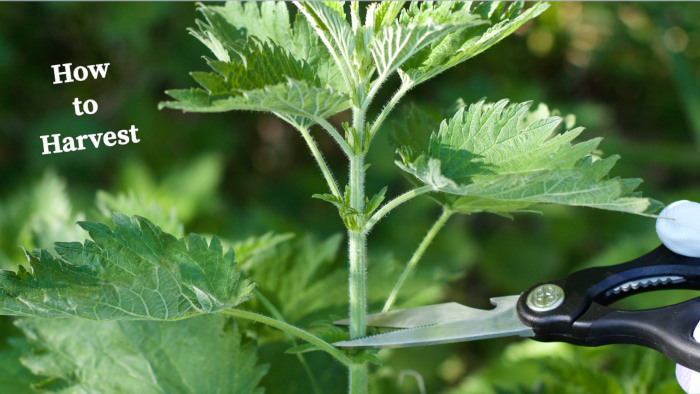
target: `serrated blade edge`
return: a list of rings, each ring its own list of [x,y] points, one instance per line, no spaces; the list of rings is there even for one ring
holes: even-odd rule
[[[349,341],[334,342],[334,346],[345,347],[408,347],[458,342],[516,335],[521,336],[534,336],[534,331],[520,321],[517,315],[516,306],[519,296],[498,297],[493,300],[498,306],[492,310],[486,311],[473,318],[412,328],[408,328]]]

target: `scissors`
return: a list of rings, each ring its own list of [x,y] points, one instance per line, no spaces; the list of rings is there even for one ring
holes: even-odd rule
[[[662,245],[648,253],[628,262],[611,266],[587,268],[560,279],[537,284],[519,295],[490,298],[496,308],[490,310],[476,309],[453,302],[367,315],[367,322],[369,326],[401,329],[371,336],[334,343],[340,347],[406,347],[458,342],[516,335],[544,342],[558,341],[583,346],[598,346],[610,344],[633,344],[655,349],[677,363],[700,372],[700,343],[693,340],[693,332],[700,318],[700,297],[669,306],[644,310],[620,310],[607,306],[616,301],[643,292],[666,289],[700,289],[700,259],[678,255]],[[348,325],[348,320],[334,322],[340,325]]]

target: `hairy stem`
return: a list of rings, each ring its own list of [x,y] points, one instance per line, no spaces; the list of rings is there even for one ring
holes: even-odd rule
[[[282,314],[258,289],[254,289],[253,292],[256,299],[260,301],[263,306],[268,310],[273,317],[280,321],[285,322],[285,320]],[[312,371],[305,359],[304,354],[296,353],[297,358],[303,367],[311,384],[313,391],[318,394],[322,392],[320,389]],[[292,346],[296,346],[297,342],[291,334],[287,332],[284,332],[285,335],[292,344]]]
[[[225,309],[220,312],[236,317],[249,320],[265,324],[278,329],[293,336],[297,337],[316,346],[330,355],[340,362],[348,367],[356,364],[344,352],[319,338],[309,332],[287,323],[264,315],[253,312],[237,309]]]
[[[367,309],[366,276],[367,261],[366,238],[367,234],[364,229],[364,223],[359,223],[361,228],[349,229],[349,263],[350,267],[349,278],[350,340],[366,336],[366,317]],[[351,156],[350,163],[349,185],[350,189],[350,206],[358,212],[364,212],[365,198],[365,154],[361,153]],[[350,367],[350,392],[354,394],[363,394],[368,392],[368,368],[366,364],[357,365]],[[364,126],[359,111],[354,111],[353,127],[357,133]],[[362,137],[358,135],[358,140],[362,145]]]
[[[420,259],[437,234],[442,228],[453,213],[452,211],[444,207],[441,215],[429,230],[409,261],[390,294],[381,312],[387,312],[392,306],[401,288],[406,280],[410,275]]]
[[[328,167],[314,139],[310,134],[308,129],[299,125],[295,125],[302,135],[319,167],[325,179],[332,194],[340,199],[341,194],[336,181],[331,171]]]
[[[432,186],[426,185],[408,191],[398,196],[384,205],[372,215],[372,216],[367,222],[365,226],[366,231],[369,232],[375,224],[395,208],[413,198],[426,193],[432,191]]]

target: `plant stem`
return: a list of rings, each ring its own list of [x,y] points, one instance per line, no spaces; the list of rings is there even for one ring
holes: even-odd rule
[[[417,196],[424,194],[433,190],[432,186],[426,185],[408,191],[398,196],[384,205],[372,215],[372,216],[367,222],[364,229],[368,232],[372,229],[374,225],[392,210],[402,204]]]
[[[253,292],[255,296],[270,313],[273,317],[280,321],[285,322],[285,320],[282,314],[258,289],[254,289]],[[315,378],[303,354],[296,353],[297,358],[301,364],[310,381],[314,393],[322,393]],[[298,345],[293,336],[288,332],[284,332],[285,335],[294,346]]]
[[[284,332],[297,337],[317,346],[321,350],[326,352],[343,364],[348,367],[355,365],[354,361],[351,359],[342,351],[312,334],[302,329],[282,321],[260,314],[253,312],[237,309],[225,309],[220,312],[236,317],[249,320],[265,324],[278,329]]]
[[[319,167],[325,179],[332,194],[340,199],[341,194],[336,181],[331,171],[328,167],[314,139],[310,134],[308,129],[296,124],[296,128],[300,131]]]
[[[366,238],[367,234],[364,228],[364,223],[359,223],[360,229],[349,229],[349,263],[350,267],[349,278],[350,340],[366,336],[366,315],[367,311],[366,278],[367,257],[366,252]],[[361,153],[351,156],[350,161],[350,172],[349,176],[350,194],[350,206],[359,212],[364,212],[365,198],[365,154]],[[350,394],[363,394],[368,392],[368,368],[365,362],[364,364],[350,366],[349,373]],[[354,111],[353,128],[359,133],[358,140],[362,145],[361,128],[365,126],[358,111]]]
[[[400,289],[417,264],[420,259],[437,234],[445,224],[453,213],[454,212],[444,207],[441,215],[429,230],[409,261],[390,294],[381,312],[386,312],[390,309],[394,302]]]

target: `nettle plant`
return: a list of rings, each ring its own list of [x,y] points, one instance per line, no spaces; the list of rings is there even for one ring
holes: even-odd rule
[[[531,103],[487,102],[460,105],[453,116],[439,122],[412,106],[390,135],[397,146],[396,163],[415,187],[387,200],[387,188],[366,192],[367,152],[400,100],[415,86],[485,51],[546,10],[547,4],[537,3],[525,8],[521,2],[414,3],[394,2],[371,4],[332,2],[296,3],[297,12],[291,12],[285,2],[229,3],[224,6],[199,5],[203,17],[191,31],[215,56],[205,60],[212,71],[190,73],[201,87],[166,92],[176,100],[160,103],[160,107],[192,112],[257,111],[273,113],[299,131],[311,152],[329,189],[313,196],[336,206],[348,233],[349,330],[331,326],[303,329],[287,322],[299,320],[304,305],[316,303],[332,289],[321,283],[309,283],[314,271],[332,257],[341,240],[338,236],[318,245],[307,239],[306,252],[284,256],[264,269],[249,263],[254,251],[283,241],[280,237],[268,236],[235,245],[236,255],[214,236],[210,241],[199,235],[176,238],[145,218],[113,214],[114,227],[92,222],[79,223],[89,234],[90,240],[55,244],[55,254],[43,249],[28,254],[30,270],[0,273],[0,312],[8,315],[59,318],[53,325],[25,319],[18,324],[34,343],[52,344],[23,362],[35,373],[49,377],[43,387],[135,392],[256,392],[267,367],[258,365],[253,343],[243,346],[239,325],[228,320],[257,322],[281,330],[294,346],[287,361],[304,363],[305,351],[324,351],[348,369],[350,393],[368,392],[370,362],[378,362],[375,350],[347,351],[332,346],[333,341],[367,336],[368,236],[380,220],[399,206],[425,193],[442,206],[442,214],[428,231],[385,300],[383,311],[391,309],[402,287],[431,242],[452,215],[488,212],[506,216],[544,204],[581,206],[639,214],[653,212],[659,204],[634,192],[641,180],[612,178],[607,175],[619,157],[602,158],[594,153],[601,139],[573,142],[583,131],[550,114],[544,105],[531,112]],[[310,132],[326,131],[338,146],[330,155],[342,154],[348,159],[348,178],[344,187],[331,171]],[[379,91],[390,78],[397,78],[400,84],[387,103],[375,103]],[[280,276],[284,269],[295,270],[305,281],[286,286]],[[326,119],[343,111],[351,111],[351,122],[335,126]],[[296,306],[274,305],[259,289],[277,293],[277,299]],[[247,308],[253,298],[264,307],[265,314]],[[104,321],[99,327],[84,319]],[[303,297],[314,290],[315,298]]]

